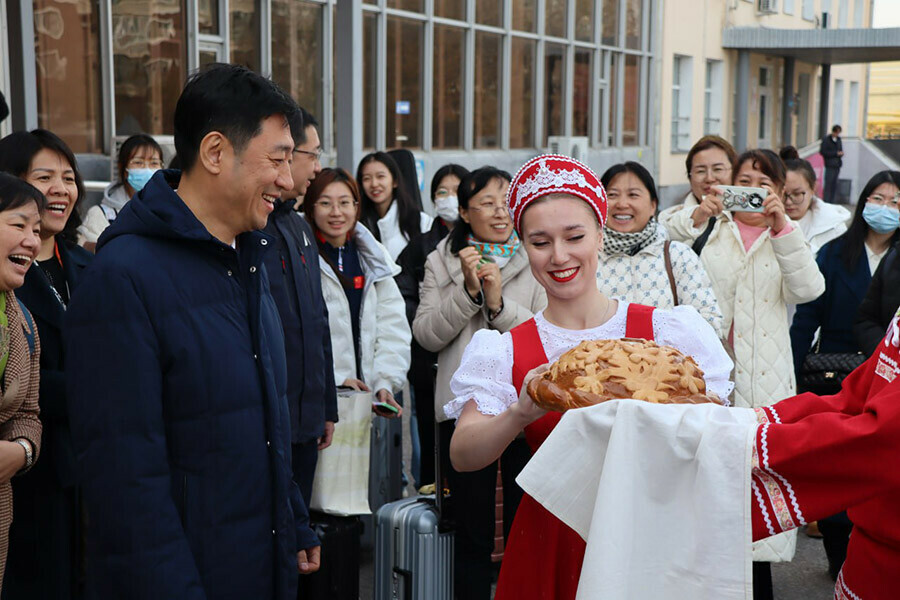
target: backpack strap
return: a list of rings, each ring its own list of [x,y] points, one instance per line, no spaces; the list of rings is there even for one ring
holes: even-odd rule
[[[36,349],[36,335],[35,337],[36,328],[32,317],[29,311],[21,300],[17,296],[16,298],[23,317],[23,330],[29,349],[29,354],[33,356]]]
[[[716,221],[716,217],[710,217],[706,228],[702,234],[695,240],[691,247],[694,252],[698,255],[700,255],[710,236],[714,228]]]
[[[671,240],[666,240],[664,247],[664,254],[665,266],[675,307],[679,305],[679,299],[672,265],[670,248],[671,244]]]

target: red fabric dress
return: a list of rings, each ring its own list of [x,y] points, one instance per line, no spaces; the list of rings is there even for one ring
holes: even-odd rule
[[[574,531],[550,513],[526,493],[520,503],[508,538],[497,587],[496,600],[571,600],[575,598],[585,550],[585,541]],[[531,319],[511,330],[514,359],[512,374],[514,388],[521,390],[525,375],[532,369],[548,362],[535,321]],[[654,339],[652,316],[654,308],[630,303],[628,308],[625,337]],[[551,412],[525,428],[526,439],[532,451],[536,451],[561,419],[561,413]]]
[[[760,422],[755,445],[752,485],[753,530],[755,540],[846,510],[854,524],[844,565],[835,588],[835,599],[883,600],[900,598],[900,362],[898,317],[895,317],[887,336],[868,361],[845,379],[840,393],[824,397],[802,394],[757,411]]]

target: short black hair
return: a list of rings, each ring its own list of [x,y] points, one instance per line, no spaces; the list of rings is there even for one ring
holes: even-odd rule
[[[741,167],[746,162],[751,162],[751,166],[763,173],[771,179],[777,189],[784,188],[786,177],[786,167],[780,156],[770,149],[749,149],[740,155],[735,162],[735,168],[732,178],[733,182],[736,181]]]
[[[214,131],[222,132],[239,154],[252,138],[260,133],[262,120],[274,115],[283,115],[288,123],[298,109],[297,103],[274,82],[244,67],[229,64],[213,63],[193,74],[188,80],[175,108],[174,123],[174,135],[175,147],[184,172],[189,172],[196,162],[201,142],[206,135]]]
[[[659,201],[653,177],[647,169],[639,163],[632,161],[628,161],[611,166],[605,171],[601,177],[601,183],[605,190],[614,178],[623,173],[630,173],[636,176],[647,190],[653,203],[654,202],[658,208]]]
[[[27,182],[9,173],[0,172],[0,212],[15,209],[32,202],[36,204],[39,212],[43,213],[46,203],[44,195],[36,188]]]
[[[319,124],[313,115],[301,106],[298,106],[298,111],[292,116],[288,117],[288,121],[295,147],[305,144],[307,140],[306,128],[312,126],[318,128]]]
[[[836,124],[832,127],[831,131],[834,132],[838,132],[842,131],[842,129],[841,125],[837,124]]]
[[[434,174],[431,184],[431,198],[433,202],[436,194],[442,180],[449,175],[453,175],[460,179],[460,183],[469,173],[469,171],[461,165],[451,163],[443,166]]]
[[[143,148],[150,148],[159,154],[160,160],[163,159],[164,154],[160,145],[154,138],[146,134],[135,134],[126,139],[120,148],[117,161],[117,171],[120,183],[126,183],[126,172],[128,163],[137,151]]]
[[[505,180],[508,184],[512,178],[509,173],[492,166],[485,166],[473,171],[463,178],[458,188],[457,194],[459,207],[467,210],[470,199],[486,188],[488,184],[496,179]],[[468,236],[472,233],[471,226],[459,217],[449,235],[449,244],[451,253],[455,255],[468,245]]]
[[[0,140],[0,171],[7,172],[23,180],[27,175],[35,155],[42,150],[47,149],[57,153],[64,157],[73,170],[77,193],[76,202],[83,200],[86,192],[83,179],[78,168],[76,159],[74,154],[67,144],[55,134],[45,129],[35,129],[31,131],[21,131],[15,132]],[[64,229],[59,235],[64,239],[73,243],[77,243],[77,230],[82,221],[77,209],[72,211]]]

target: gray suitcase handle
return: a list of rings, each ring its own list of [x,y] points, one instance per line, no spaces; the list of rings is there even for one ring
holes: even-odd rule
[[[407,570],[394,567],[392,573],[392,600],[412,600],[413,596],[412,573]],[[401,596],[400,583],[401,578],[403,585],[403,591]]]

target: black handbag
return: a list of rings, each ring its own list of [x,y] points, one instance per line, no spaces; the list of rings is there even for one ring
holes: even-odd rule
[[[821,335],[813,352],[808,353],[802,366],[798,386],[798,392],[810,392],[820,395],[829,395],[838,393],[841,388],[842,380],[866,361],[866,356],[861,353],[820,353]]]

